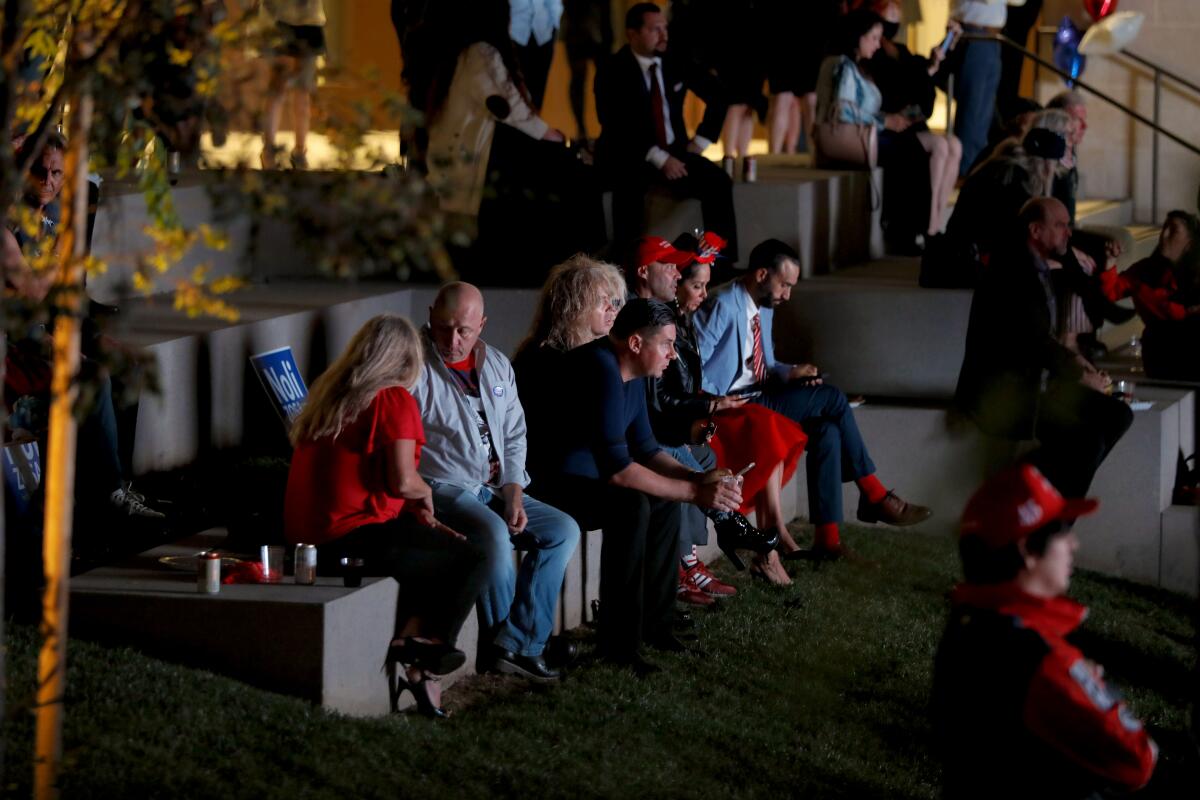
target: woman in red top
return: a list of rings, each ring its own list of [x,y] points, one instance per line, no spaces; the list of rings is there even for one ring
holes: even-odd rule
[[[405,688],[412,691],[422,714],[443,716],[436,678],[462,666],[466,656],[453,646],[458,632],[475,603],[486,578],[484,553],[434,518],[431,489],[417,474],[417,463],[424,438],[419,409],[408,391],[422,371],[422,350],[416,329],[404,318],[383,314],[368,321],[352,340],[343,354],[315,381],[305,406],[290,430],[295,449],[289,473],[284,519],[289,541],[317,544],[319,561],[330,566],[344,557],[363,558],[366,574],[393,577],[399,584],[396,632],[386,656],[393,710]],[[406,670],[398,676],[397,664]]]
[[[1100,274],[1102,288],[1110,301],[1132,296],[1137,312],[1145,324],[1143,339],[1144,367],[1151,378],[1200,381],[1200,358],[1196,356],[1200,341],[1200,220],[1185,211],[1172,211],[1168,215],[1160,235],[1159,245],[1153,254],[1120,273],[1113,267]]]

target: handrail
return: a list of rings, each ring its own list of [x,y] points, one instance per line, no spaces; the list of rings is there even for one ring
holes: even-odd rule
[[[1117,54],[1128,58],[1184,86],[1194,92],[1200,95],[1200,86],[1188,79],[1158,64],[1125,49],[1121,49]],[[1052,26],[1040,26],[1037,30],[1038,36],[1052,36],[1057,34],[1057,29]]]
[[[1152,161],[1151,218],[1158,220],[1158,196],[1159,174],[1160,133],[1166,134],[1177,141],[1179,140],[1159,127],[1158,123],[1161,117],[1162,82],[1164,77],[1200,96],[1200,86],[1176,73],[1127,50],[1123,49],[1111,55],[1120,55],[1152,71],[1153,93],[1153,112]],[[1042,36],[1055,36],[1058,30],[1052,26],[1040,26],[1035,30],[1038,35],[1037,44],[1040,51]],[[1035,64],[1034,83],[1038,83],[1039,75]]]
[[[1148,65],[1154,70],[1154,118],[1150,119],[1098,89],[1060,69],[1054,64],[1002,34],[964,33],[961,38],[969,40],[994,41],[1019,52],[1039,66],[1047,69],[1065,79],[1070,85],[1078,86],[1120,110],[1128,116],[1150,127],[1154,133],[1152,159],[1151,219],[1158,222],[1159,135],[1164,136],[1200,157],[1200,148],[1170,131],[1163,128],[1158,124],[1161,112],[1161,88],[1163,74],[1190,87],[1190,82],[1175,78],[1172,74],[1145,60],[1122,51],[1123,54]]]

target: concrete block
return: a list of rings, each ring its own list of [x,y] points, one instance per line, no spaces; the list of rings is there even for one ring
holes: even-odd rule
[[[582,533],[581,539],[578,550],[582,553],[583,570],[582,574],[583,594],[583,617],[585,621],[592,620],[591,611],[591,604],[593,600],[599,600],[600,555],[602,535],[600,531],[587,531]]]
[[[214,670],[267,690],[298,696],[348,714],[368,715],[388,712],[387,680],[380,669],[394,631],[397,586],[391,578],[368,578],[360,589],[346,589],[340,579],[320,577],[316,586],[239,584],[222,586],[219,595],[197,594],[195,574],[173,570],[156,563],[160,555],[190,555],[213,541],[194,539],[152,550],[128,562],[87,572],[72,579],[72,633],[81,637],[120,642],[164,658]]]
[[[1099,469],[1089,493],[1102,499],[1100,511],[1076,523],[1081,545],[1077,561],[1082,567],[1153,585],[1160,585],[1161,517],[1170,504],[1179,429],[1180,397],[1163,396],[1150,410],[1135,413],[1134,424]],[[931,506],[935,515],[917,528],[920,532],[954,536],[966,500],[987,476],[1015,459],[1027,446],[983,436],[969,421],[952,419],[944,409],[867,404],[855,410],[856,419],[883,482],[907,499]],[[844,486],[845,519],[853,522],[859,493],[852,482]],[[808,508],[807,490],[803,478],[796,483],[801,512]]]
[[[1196,596],[1200,591],[1200,506],[1171,506],[1163,512],[1162,520],[1161,574],[1160,585],[1170,590]]]
[[[936,401],[952,399],[962,361],[972,292],[964,290],[921,289],[916,283],[877,279],[854,280],[843,277],[853,269],[798,283],[789,302],[776,311],[774,336],[778,357],[784,361],[815,363],[831,374],[831,381],[848,393]]]
[[[562,629],[567,630],[577,627],[582,624],[586,618],[586,606],[584,598],[584,563],[583,542],[577,547],[566,569],[560,603],[560,614],[558,618],[558,623]]]

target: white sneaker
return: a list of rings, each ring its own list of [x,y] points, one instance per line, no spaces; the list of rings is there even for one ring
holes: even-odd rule
[[[164,514],[146,505],[144,496],[125,488],[119,488],[110,495],[110,503],[115,509],[124,511],[128,516],[146,519],[165,519]]]

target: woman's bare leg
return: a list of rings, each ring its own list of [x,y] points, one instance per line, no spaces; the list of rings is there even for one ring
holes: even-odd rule
[[[944,175],[949,159],[949,146],[944,138],[928,131],[922,131],[917,133],[918,140],[929,155],[929,166],[931,202],[926,235],[933,236],[940,232],[941,212],[943,205],[942,191],[944,184]]]
[[[769,150],[773,154],[792,152],[787,146],[792,114],[795,106],[795,95],[790,92],[781,92],[771,96],[767,122]]]

